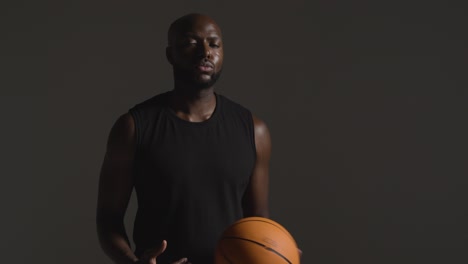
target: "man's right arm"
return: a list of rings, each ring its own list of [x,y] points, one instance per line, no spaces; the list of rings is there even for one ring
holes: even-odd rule
[[[121,264],[136,263],[138,260],[131,249],[128,237],[125,230],[124,222],[124,218],[134,185],[133,164],[136,146],[134,120],[131,115],[127,113],[121,116],[115,123],[110,132],[105,155],[101,170],[99,182],[96,218],[97,231],[100,244],[105,253],[116,263]]]

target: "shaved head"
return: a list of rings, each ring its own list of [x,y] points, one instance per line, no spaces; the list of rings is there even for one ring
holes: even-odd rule
[[[175,42],[176,36],[191,30],[193,26],[200,22],[207,23],[211,23],[215,27],[219,34],[221,34],[220,28],[214,20],[210,17],[206,15],[198,13],[191,13],[181,17],[177,19],[171,24],[169,28],[167,38],[168,36],[168,45],[173,46]]]

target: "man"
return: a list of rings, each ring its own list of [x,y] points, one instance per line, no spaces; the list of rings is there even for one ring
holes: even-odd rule
[[[167,58],[173,68],[174,88],[138,104],[118,119],[111,130],[100,177],[97,212],[97,231],[103,251],[116,263],[173,264],[187,263],[200,264],[212,264],[217,240],[226,227],[241,218],[251,216],[269,217],[268,194],[269,165],[271,146],[269,131],[264,122],[251,114],[249,110],[215,92],[214,87],[221,73],[223,64],[223,42],[220,28],[212,18],[199,14],[189,14],[178,19],[170,25],[168,36]],[[134,240],[137,249],[132,252],[124,226],[124,215],[134,187],[137,195],[138,209],[134,225]]]

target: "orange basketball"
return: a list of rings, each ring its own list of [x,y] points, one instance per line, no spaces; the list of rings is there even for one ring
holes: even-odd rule
[[[280,224],[270,219],[259,217],[248,217],[239,220],[227,228],[226,228],[218,242],[215,253],[215,264],[300,264],[300,258],[297,245],[291,234]]]

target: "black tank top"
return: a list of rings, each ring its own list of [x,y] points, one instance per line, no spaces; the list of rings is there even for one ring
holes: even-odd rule
[[[252,115],[249,110],[221,95],[216,94],[216,107],[211,117],[204,122],[189,122],[178,117],[168,104],[171,92],[166,92],[138,104],[129,110],[135,121],[137,142],[137,152],[135,156],[135,187],[138,204],[133,236],[136,247],[135,253],[138,257],[144,250],[159,245],[163,239],[168,241],[168,248],[158,259],[158,264],[170,263],[186,256],[194,264],[212,264],[216,243],[223,230],[233,222],[243,217],[241,203],[242,198],[248,184],[255,162],[255,147]]]

